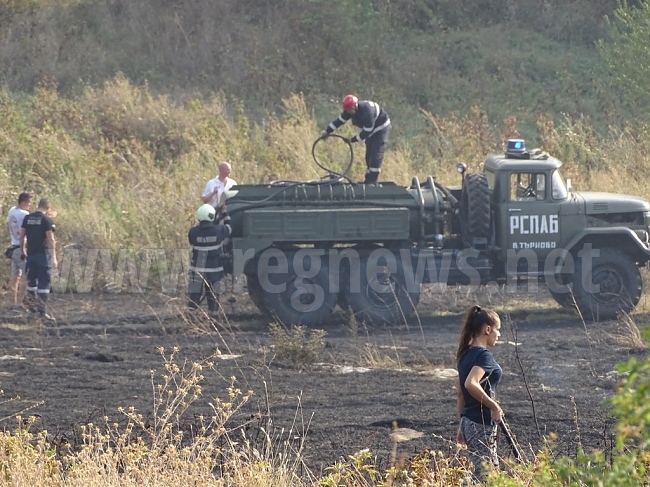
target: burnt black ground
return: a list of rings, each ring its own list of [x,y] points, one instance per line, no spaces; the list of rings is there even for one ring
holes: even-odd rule
[[[478,296],[455,300],[431,297],[420,304],[420,319],[399,327],[361,326],[339,312],[322,327],[326,332],[326,346],[316,364],[298,370],[282,361],[269,337],[268,320],[250,306],[245,295],[226,307],[227,320],[214,328],[203,318],[184,320],[176,310],[183,300],[154,295],[97,295],[89,296],[53,295],[52,306],[58,323],[41,326],[30,317],[17,316],[7,310],[0,312],[0,381],[5,400],[0,406],[1,418],[43,401],[22,415],[40,415],[33,428],[46,429],[53,441],[65,437],[73,446],[79,442],[79,426],[90,421],[101,424],[103,415],[123,424],[124,416],[116,408],[132,406],[146,415],[153,409],[151,369],[162,375],[163,361],[157,347],[178,347],[180,362],[204,359],[217,350],[238,357],[215,361],[215,371],[206,370],[202,396],[184,417],[182,427],[191,427],[197,414],[210,414],[209,402],[216,397],[224,398],[232,375],[241,389],[255,391],[251,400],[230,422],[235,438],[241,434],[237,426],[247,424],[246,435],[254,441],[261,439],[261,425],[272,434],[276,451],[302,448],[306,465],[316,473],[334,462],[367,447],[376,455],[380,467],[388,465],[392,444],[390,436],[392,422],[424,433],[424,437],[398,444],[399,453],[412,454],[428,447],[455,454],[456,412],[455,378],[440,378],[439,370],[452,368],[463,310]],[[545,299],[512,304],[512,299],[493,304],[505,316],[501,341],[493,351],[504,372],[498,396],[521,447],[529,456],[544,445],[544,436],[557,432],[556,452],[574,454],[578,446],[609,448],[613,422],[608,416],[605,402],[614,392],[619,379],[615,364],[649,355],[647,350],[633,346],[622,323],[586,323]],[[650,322],[650,316],[638,312],[633,318],[639,326]],[[13,417],[2,421],[7,430],[18,425]],[[508,456],[507,444],[501,441],[501,454]],[[344,371],[346,366],[370,368]]]

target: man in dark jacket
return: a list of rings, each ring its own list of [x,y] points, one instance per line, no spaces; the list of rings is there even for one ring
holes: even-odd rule
[[[220,223],[215,223],[216,211],[214,207],[209,204],[204,204],[197,211],[198,225],[191,228],[188,233],[188,239],[192,247],[192,260],[190,268],[188,290],[188,305],[190,309],[198,308],[204,288],[210,316],[217,316],[219,309],[218,297],[219,293],[219,283],[225,273],[221,261],[223,241],[231,235],[231,228],[229,224],[230,219],[226,212],[221,214]]]
[[[353,125],[362,129],[357,135],[349,139],[350,144],[364,140],[366,144],[366,153],[365,157],[367,168],[364,184],[376,184],[381,171],[381,167],[391,125],[388,115],[374,101],[359,101],[355,95],[347,95],[342,102],[343,111],[339,117],[328,125],[323,135],[330,134],[351,119]]]
[[[43,319],[55,321],[46,311],[46,304],[50,291],[51,276],[50,271],[58,266],[55,250],[54,225],[49,216],[50,212],[50,201],[44,198],[39,201],[37,210],[23,218],[20,241],[21,258],[26,259],[27,289],[29,298],[35,303],[36,309]]]

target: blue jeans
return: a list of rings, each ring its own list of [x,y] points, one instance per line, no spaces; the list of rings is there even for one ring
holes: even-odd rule
[[[498,468],[499,462],[497,452],[497,424],[491,425],[474,422],[465,417],[461,417],[460,426],[461,433],[466,443],[470,461],[474,467],[474,476],[478,482],[487,472],[483,472],[483,462],[494,468]]]

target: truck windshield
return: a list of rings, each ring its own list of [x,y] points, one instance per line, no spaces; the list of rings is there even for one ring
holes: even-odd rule
[[[564,181],[558,169],[552,173],[552,198],[555,200],[561,200],[567,198],[568,194]]]

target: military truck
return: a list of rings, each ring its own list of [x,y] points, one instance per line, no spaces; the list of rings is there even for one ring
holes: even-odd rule
[[[639,197],[605,193],[577,192],[560,176],[561,161],[539,150],[527,151],[523,140],[510,140],[504,154],[487,157],[480,173],[471,173],[463,163],[458,165],[460,185],[443,186],[431,175],[420,181],[416,176],[408,188],[384,181],[379,186],[356,184],[335,171],[323,179],[305,182],[288,181],[257,185],[238,185],[225,195],[233,229],[232,247],[227,254],[234,276],[245,274],[251,299],[264,312],[285,323],[315,325],[327,318],[337,305],[354,313],[362,321],[377,323],[401,323],[415,313],[423,283],[477,286],[493,283],[503,285],[506,292],[538,292],[537,284],[542,283],[561,306],[578,310],[586,320],[607,320],[634,309],[640,300],[642,289],[641,269],[650,259],[650,204]]]

